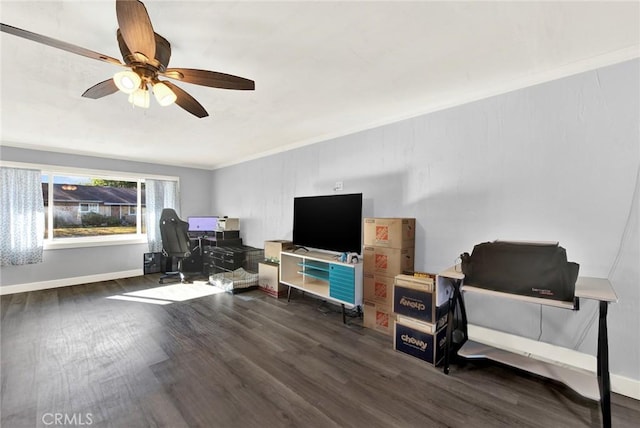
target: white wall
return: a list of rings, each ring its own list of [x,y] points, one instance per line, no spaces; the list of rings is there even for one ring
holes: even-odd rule
[[[292,209],[294,196],[330,194],[336,181],[344,181],[344,193],[363,192],[365,216],[417,218],[416,269],[437,272],[453,264],[460,253],[472,250],[474,243],[496,239],[558,240],[566,249],[570,260],[580,263],[580,275],[610,278],[621,301],[609,307],[611,373],[640,380],[640,341],[639,337],[640,275],[638,225],[638,199],[632,200],[637,189],[640,155],[639,60],[634,60],[344,137],[214,171],[212,182],[212,212],[241,218],[242,236],[246,244],[262,247],[264,239],[292,238]],[[542,314],[542,340],[595,355],[596,343],[596,305],[584,301],[580,311],[574,312],[467,296],[470,322],[537,339]]]
[[[11,286],[12,290],[32,289],[42,283],[46,286],[55,286],[75,284],[127,275],[136,270],[141,274],[143,267],[143,254],[149,250],[147,244],[131,244],[100,247],[91,247],[67,249],[44,250],[43,263],[19,266],[4,266],[0,268],[0,287]],[[180,180],[181,216],[209,214],[211,199],[209,188],[210,171],[205,170],[175,167],[84,156],[71,155],[3,146],[0,153],[2,160],[7,161],[43,164],[70,167],[172,176],[177,176]]]

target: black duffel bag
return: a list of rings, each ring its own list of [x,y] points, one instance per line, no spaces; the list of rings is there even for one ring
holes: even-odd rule
[[[475,244],[471,255],[465,253],[461,255],[462,263],[462,270],[465,275],[464,283],[473,286],[508,293],[564,301],[573,302],[575,295],[575,283],[578,276],[579,264],[567,261],[566,250],[556,243],[533,243],[498,241]]]

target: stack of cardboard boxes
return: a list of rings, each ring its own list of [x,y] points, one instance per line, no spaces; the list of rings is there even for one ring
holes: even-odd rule
[[[387,334],[392,335],[394,330],[394,320],[392,295],[395,275],[414,270],[415,233],[415,218],[364,218],[363,272],[364,326]]]
[[[292,241],[282,240],[267,240],[264,245],[264,261],[259,263],[258,270],[258,278],[259,288],[270,296],[277,298],[285,296],[287,291],[287,287],[280,284],[279,277],[280,255],[282,251],[292,250],[294,248]]]
[[[394,349],[425,361],[436,366],[444,357],[449,306],[449,299],[453,291],[449,281],[436,275],[424,273],[415,273],[411,275],[397,275],[394,280],[393,295],[393,310],[396,317],[394,328]]]

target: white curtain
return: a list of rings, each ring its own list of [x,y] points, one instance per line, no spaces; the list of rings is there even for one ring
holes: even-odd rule
[[[41,171],[1,167],[0,172],[0,265],[19,265],[43,262],[44,223],[45,215],[41,179]]]
[[[178,183],[175,181],[152,180],[148,179],[145,182],[145,193],[147,237],[149,248],[149,252],[162,252],[162,245],[159,224],[161,213],[164,208],[174,208],[179,215],[178,200]]]

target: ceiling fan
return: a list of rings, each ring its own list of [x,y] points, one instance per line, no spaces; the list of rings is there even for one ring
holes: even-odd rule
[[[118,24],[117,39],[124,63],[115,58],[68,43],[12,26],[0,22],[0,31],[83,56],[124,67],[127,69],[116,73],[114,77],[99,83],[86,90],[81,96],[88,98],[97,99],[114,93],[119,90],[129,95],[129,102],[138,107],[148,108],[150,103],[151,90],[159,104],[165,106],[174,103],[190,113],[200,118],[208,116],[207,112],[199,102],[179,87],[167,80],[160,80],[160,76],[193,84],[217,88],[241,90],[255,90],[254,81],[240,77],[212,71],[186,68],[167,68],[171,53],[170,43],[163,37],[154,32],[147,10],[143,3],[137,0],[116,0],[116,12]]]

